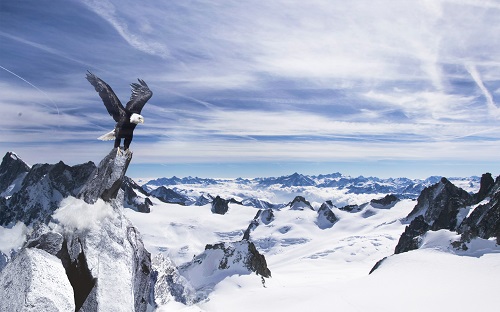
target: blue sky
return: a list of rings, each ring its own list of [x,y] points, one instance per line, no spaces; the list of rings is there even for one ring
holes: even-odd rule
[[[154,94],[142,112],[146,122],[137,127],[131,147],[135,155],[128,172],[131,177],[187,176],[236,177],[273,176],[298,172],[309,174],[336,172],[353,175],[425,177],[431,175],[460,176],[479,175],[485,172],[500,173],[500,51],[500,2],[463,0],[391,1],[284,0],[266,1],[209,1],[22,0],[1,0],[0,5],[0,106],[2,110],[0,153],[14,151],[29,163],[54,163],[61,160],[69,164],[100,160],[112,148],[112,142],[102,142],[95,139],[115,126],[93,88],[84,78],[88,69],[109,83],[123,103],[130,97],[129,84],[140,78],[147,82]]]

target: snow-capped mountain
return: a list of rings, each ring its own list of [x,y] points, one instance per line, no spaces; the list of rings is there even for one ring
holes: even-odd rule
[[[298,174],[277,178],[235,179],[174,179],[176,184],[165,185],[148,183],[142,187],[124,175],[130,158],[118,156],[113,149],[97,167],[92,163],[70,167],[63,164],[24,166],[17,154],[7,154],[0,168],[1,176],[0,219],[6,220],[0,228],[0,311],[31,309],[47,311],[255,311],[281,311],[300,311],[313,308],[318,311],[330,311],[333,307],[342,311],[443,311],[490,310],[500,304],[495,287],[499,275],[500,181],[485,173],[481,178],[452,178],[432,177],[426,180],[363,178],[352,178],[337,174],[306,176]],[[460,300],[454,300],[458,285],[475,285],[464,290]],[[14,204],[18,198],[27,198],[28,208],[20,210]],[[423,188],[419,194],[410,196],[407,190]],[[169,201],[170,196],[179,196],[187,201]]]
[[[175,177],[154,179],[142,184],[143,189],[149,192],[149,194],[158,198],[167,203],[182,203],[186,205],[202,205],[207,203],[198,199],[203,196],[210,199],[218,195],[227,199],[232,198],[246,205],[261,208],[281,208],[287,205],[297,194],[305,196],[311,201],[320,204],[330,199],[336,207],[341,207],[349,205],[362,204],[370,200],[391,194],[399,198],[405,198],[416,199],[425,188],[439,182],[441,177],[433,176],[426,179],[391,178],[385,179],[374,177],[355,177],[345,176],[339,173],[311,176],[295,173],[288,176],[247,179],[208,179],[192,177],[182,179]],[[479,188],[480,178],[475,176],[464,178],[448,178],[454,183],[469,192],[474,192]]]

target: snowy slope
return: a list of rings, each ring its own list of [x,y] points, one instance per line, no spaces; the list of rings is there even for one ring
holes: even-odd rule
[[[302,311],[313,308],[317,311],[444,311],[489,310],[500,303],[500,299],[495,294],[495,282],[500,276],[500,250],[494,242],[477,239],[471,243],[478,246],[465,251],[455,251],[449,244],[457,235],[445,230],[427,233],[421,249],[393,256],[395,246],[406,225],[401,222],[415,206],[415,201],[407,199],[399,202],[390,209],[380,209],[367,204],[358,212],[348,212],[335,208],[331,209],[339,219],[331,228],[322,229],[317,225],[318,205],[313,205],[315,209],[294,210],[287,207],[273,211],[275,218],[268,224],[260,224],[250,232],[250,238],[265,256],[273,277],[265,280],[265,288],[260,278],[254,275],[229,275],[217,283],[207,299],[190,307],[172,300],[159,307],[157,311],[284,311]],[[131,210],[125,212],[142,233],[146,247],[153,255],[160,253],[167,255],[179,266],[188,261],[203,251],[206,244],[239,240],[259,209],[230,203],[227,215],[211,214],[210,205],[200,206],[183,206],[155,201],[150,214],[141,214]],[[388,257],[376,271],[367,275],[375,263],[384,257]]]

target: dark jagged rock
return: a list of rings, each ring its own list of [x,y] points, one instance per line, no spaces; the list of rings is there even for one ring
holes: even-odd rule
[[[318,214],[316,223],[320,229],[325,229],[330,228],[339,220],[331,209],[333,206],[330,202],[326,202],[321,205],[321,206],[318,211]]]
[[[425,222],[430,225],[430,229],[435,230],[444,229],[455,230],[457,226],[457,216],[459,209],[467,206],[472,203],[472,196],[464,190],[455,186],[445,178],[442,178],[440,182],[423,190],[417,200],[417,204],[407,217],[407,220],[411,220],[416,217],[422,215]]]
[[[469,217],[466,218],[458,228],[458,232],[462,234],[461,241],[464,242],[470,242],[471,239],[477,237],[488,239],[492,237],[496,238],[498,244],[500,244],[500,192],[495,192],[487,204],[480,205],[473,210]],[[500,184],[498,180],[496,184]]]
[[[480,189],[477,193],[473,195],[473,203],[475,204],[480,202],[486,198],[492,189],[495,184],[495,182],[491,175],[491,173],[486,173],[482,175],[480,183]]]
[[[88,265],[87,258],[85,254],[84,249],[80,240],[75,240],[70,242],[70,246],[68,249],[68,242],[64,241],[58,253],[58,255],[65,269],[67,277],[73,288],[74,293],[75,311],[79,311],[87,300],[92,290],[96,285],[97,279],[93,277]],[[75,248],[79,251],[76,256],[71,255],[69,250],[73,251]],[[93,297],[90,301],[95,301],[95,294],[94,292]],[[80,244],[76,247],[71,244]]]
[[[387,258],[388,257],[385,257],[380,260],[378,261],[377,262],[372,268],[369,273],[369,275],[373,273],[374,271],[378,269]]]
[[[13,152],[7,152],[5,156],[4,156],[0,165],[0,196],[9,196],[16,192],[20,186],[22,180],[27,173],[31,168],[23,161]]]
[[[61,251],[63,244],[64,239],[62,234],[52,231],[48,226],[43,223],[38,223],[34,226],[33,230],[27,238],[23,248],[37,248],[45,251],[55,256]]]
[[[367,203],[360,205],[355,204],[353,205],[348,205],[338,208],[338,209],[343,211],[350,212],[354,213],[359,212],[365,207],[366,207]]]
[[[228,204],[229,201],[221,198],[222,197],[218,196],[212,201],[212,207],[211,209],[212,213],[224,215],[228,210],[229,209]]]
[[[150,212],[150,208],[153,204],[149,198],[147,192],[141,187],[131,179],[125,176],[122,183],[121,188],[124,193],[124,207],[132,209],[139,212],[148,213]],[[141,194],[142,196],[138,195]]]
[[[314,210],[314,209],[310,203],[302,196],[296,196],[293,201],[292,201],[286,206],[289,206],[291,210],[302,210],[307,209]]]
[[[151,195],[157,198],[166,203],[174,203],[184,205],[190,204],[191,200],[190,198],[171,189],[164,186],[161,186],[150,192]]]
[[[100,198],[107,202],[110,201],[116,197],[123,181],[127,169],[132,157],[132,153],[126,153],[123,155],[117,155],[117,148],[114,148],[100,163],[98,167],[94,171],[77,196],[89,204],[93,204]]]
[[[396,196],[392,194],[389,194],[384,197],[380,199],[372,199],[370,202],[373,208],[387,209],[391,208],[400,200]]]
[[[426,223],[423,216],[420,215],[414,219],[410,224],[410,225],[406,227],[404,232],[401,236],[395,249],[395,254],[406,252],[412,250],[418,249],[420,245],[420,236],[427,232],[430,228],[429,224]]]
[[[68,196],[76,196],[84,182],[88,179],[95,167],[95,165],[91,162],[71,167],[61,162],[54,165],[44,164],[34,165],[25,176],[22,182],[20,190],[12,195],[7,202],[7,206],[0,216],[0,225],[4,225],[12,222],[21,221],[28,225],[36,221],[44,223],[49,223],[51,215],[59,206],[62,199]]]

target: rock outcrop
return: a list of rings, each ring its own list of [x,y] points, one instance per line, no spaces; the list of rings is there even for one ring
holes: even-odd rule
[[[254,230],[262,223],[266,225],[270,224],[274,219],[275,217],[273,212],[272,209],[268,208],[269,209],[260,209],[245,231],[243,237],[244,240],[250,240],[250,233]]]
[[[18,191],[21,183],[25,175],[29,172],[30,168],[27,164],[18,157],[15,153],[11,152],[7,152],[5,156],[4,156],[0,165],[0,196],[9,196]]]
[[[266,258],[258,252],[254,244],[246,239],[241,241],[229,243],[207,244],[204,252],[197,256],[191,261],[178,267],[180,274],[186,278],[197,293],[197,297],[204,300],[212,290],[214,286],[226,277],[233,275],[244,275],[254,273],[261,276],[263,284],[265,278],[271,277],[271,272],[267,266]]]
[[[152,295],[155,306],[167,304],[168,302],[173,300],[187,305],[191,305],[201,300],[196,291],[184,276],[180,275],[176,265],[172,262],[170,258],[165,257],[161,254],[157,254],[152,260],[152,266],[153,270],[152,275],[152,284],[154,285]]]
[[[191,199],[171,189],[164,186],[161,186],[150,192],[151,195],[157,198],[166,203],[174,203],[184,205],[186,205],[192,202]]]
[[[420,237],[424,234],[430,229],[430,225],[426,223],[423,216],[420,215],[414,219],[410,224],[410,225],[406,227],[404,232],[401,236],[395,249],[395,254],[397,254],[420,248]]]
[[[228,205],[229,201],[220,197],[221,196],[216,196],[213,200],[211,210],[213,212],[211,213],[224,215],[228,210],[229,209]]]
[[[320,229],[325,229],[330,228],[339,220],[338,218],[331,209],[334,205],[330,202],[324,202],[318,210],[318,214],[317,218],[316,223]]]
[[[389,209],[393,207],[398,201],[399,203],[399,198],[393,194],[389,194],[384,197],[380,199],[372,199],[370,202],[371,206],[375,208],[382,209]]]
[[[417,200],[417,204],[407,217],[408,222],[412,220],[418,216],[423,215],[423,221],[429,225],[431,230],[447,229],[451,230],[455,230],[458,225],[457,222],[457,215],[460,209],[472,203],[472,196],[464,190],[453,185],[450,181],[443,177],[440,182],[424,189]]]
[[[0,311],[31,311],[60,312],[75,311],[75,307],[73,289],[65,274],[65,269],[58,258],[40,249],[27,248],[22,250],[16,258],[6,266],[6,268],[0,272]]]
[[[144,247],[139,233],[123,213],[124,192],[120,189],[132,154],[117,155],[114,148],[101,162],[97,168],[91,163],[70,167],[61,162],[54,165],[34,165],[22,180],[21,188],[7,200],[7,209],[0,210],[3,222],[13,222],[22,221],[33,226],[33,230],[29,235],[19,255],[2,270],[0,281],[0,306],[0,311],[146,311],[149,299],[151,265],[150,254]],[[21,301],[10,300],[14,293]],[[13,277],[23,271],[22,276]]]
[[[153,204],[149,198],[149,194],[140,186],[131,179],[125,176],[122,183],[121,188],[124,194],[124,204],[123,202],[124,207],[132,209],[138,212],[149,213]]]
[[[109,201],[115,199],[121,186],[127,169],[132,157],[132,153],[129,153],[122,156],[117,155],[117,148],[114,148],[100,163],[99,165],[93,172],[79,193],[77,197],[82,199],[89,204],[93,204],[100,198],[105,201]]]
[[[286,206],[289,206],[291,210],[302,210],[307,209],[314,210],[314,209],[310,203],[302,196],[297,196]]]

